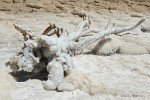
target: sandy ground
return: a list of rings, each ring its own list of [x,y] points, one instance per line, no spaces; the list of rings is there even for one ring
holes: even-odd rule
[[[118,36],[109,36],[113,39],[120,42],[113,41],[115,43],[106,45],[100,53],[114,53],[110,51],[114,48],[120,48],[122,54],[112,54],[111,56],[89,55],[82,55],[74,57],[74,63],[76,66],[73,72],[64,79],[69,82],[70,82],[76,86],[77,90],[69,92],[66,91],[62,92],[52,91],[48,91],[44,90],[42,85],[42,81],[36,79],[32,79],[24,82],[16,82],[10,74],[7,74],[12,71],[5,65],[5,61],[6,62],[20,49],[23,44],[23,38],[19,32],[13,28],[13,24],[18,23],[23,26],[38,34],[44,31],[44,30],[48,25],[50,23],[55,23],[57,26],[65,28],[69,31],[73,30],[76,26],[82,19],[69,13],[57,13],[59,14],[50,13],[32,12],[34,13],[10,12],[0,12],[0,60],[0,96],[0,100],[126,100],[130,99],[135,100],[149,100],[150,98],[150,43],[150,32],[145,33],[141,32],[141,26],[134,30],[129,32],[133,34],[131,34],[120,37]],[[150,14],[145,12],[146,13],[131,13],[129,14],[118,11],[114,11],[110,12],[106,10],[101,11],[102,14],[93,11],[85,12],[90,15],[92,23],[92,27],[99,28],[104,30],[110,18],[112,23],[116,23],[119,27],[120,26],[130,25],[135,23],[143,17],[147,20],[141,25],[144,27],[150,27]],[[135,17],[131,15],[139,15]],[[90,49],[94,46],[90,46],[89,49]]]

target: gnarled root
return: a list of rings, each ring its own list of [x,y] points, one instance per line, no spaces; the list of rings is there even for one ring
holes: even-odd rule
[[[66,89],[67,90],[74,90],[73,86],[71,84],[69,85],[73,88],[68,89],[65,85],[70,84],[65,82],[64,80],[65,74],[69,74],[74,66],[71,56],[75,56],[78,51],[82,50],[89,45],[97,40],[100,41],[93,50],[96,54],[103,45],[108,40],[103,37],[113,34],[117,35],[122,32],[128,31],[133,29],[140,25],[145,20],[143,19],[142,19],[137,23],[135,25],[122,28],[114,27],[103,31],[98,29],[93,29],[89,27],[90,23],[89,17],[84,14],[83,15],[81,14],[81,17],[83,17],[83,21],[79,24],[74,32],[69,33],[65,30],[61,28],[56,27],[55,25],[51,25],[47,27],[41,35],[37,35],[37,36],[26,29],[25,29],[21,27],[16,24],[14,25],[17,30],[21,32],[25,39],[24,46],[21,50],[21,51],[16,54],[10,61],[6,63],[7,66],[11,66],[10,68],[15,72],[19,70],[23,70],[29,72],[36,73],[40,72],[45,69],[47,69],[48,73],[48,80],[43,82],[44,88],[48,90],[52,90],[57,89],[61,91]],[[85,39],[81,39],[79,38],[84,38]]]

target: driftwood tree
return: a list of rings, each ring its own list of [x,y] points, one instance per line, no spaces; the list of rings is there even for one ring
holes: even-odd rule
[[[73,32],[69,33],[65,30],[61,28],[56,27],[55,25],[51,25],[47,27],[45,31],[40,35],[38,35],[34,34],[26,29],[23,28],[16,24],[14,25],[17,30],[21,32],[24,37],[25,43],[24,41],[24,46],[14,57],[10,59],[10,61],[6,63],[7,67],[9,65],[11,69],[15,72],[20,71],[18,70],[23,70],[28,72],[37,73],[41,71],[46,68],[49,74],[48,75],[48,80],[43,82],[44,88],[48,90],[52,90],[57,89],[62,82],[65,76],[65,74],[70,73],[74,66],[72,59],[72,56],[74,56],[80,51],[87,47],[89,45],[96,41],[100,41],[93,50],[96,52],[98,51],[100,45],[101,46],[104,42],[105,44],[105,38],[103,37],[113,34],[117,35],[122,32],[128,31],[133,29],[140,25],[145,20],[143,19],[142,19],[134,25],[121,28],[119,27],[115,27],[115,26],[109,29],[102,31],[98,29],[94,29],[89,27],[90,23],[89,17],[83,14],[81,17],[83,17],[83,21],[79,23],[77,27]]]

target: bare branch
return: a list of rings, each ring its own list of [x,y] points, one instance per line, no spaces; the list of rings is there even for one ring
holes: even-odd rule
[[[34,34],[28,30],[23,28],[17,24],[14,24],[15,29],[16,29],[21,32],[24,37],[25,42],[27,40],[29,39],[27,38],[32,39],[33,36],[34,38]],[[28,36],[30,37],[27,37]]]
[[[52,29],[56,28],[55,24],[53,25],[50,24],[45,30],[42,34],[43,35],[47,35]]]
[[[90,20],[88,16],[86,17],[85,18],[82,22],[79,23],[75,31],[75,32],[70,33],[68,36],[67,41],[74,41],[81,37],[82,36],[86,34],[84,31],[86,31],[88,28],[89,30]],[[83,34],[83,32],[84,32],[84,33]]]
[[[133,30],[134,29],[144,22],[145,20],[143,17],[139,22],[134,25],[125,27],[123,28],[117,28],[113,29],[113,34],[117,34],[116,35],[123,32]]]
[[[128,26],[123,28],[117,28],[113,27],[115,28],[105,30],[94,35],[90,37],[85,38],[84,40],[78,43],[76,43],[76,45],[72,48],[79,50],[84,48],[94,42],[101,39],[106,36],[110,35],[111,34],[116,34],[116,35],[122,32],[128,31],[134,29],[138,26],[145,21],[145,19],[141,19],[139,22],[132,26]]]

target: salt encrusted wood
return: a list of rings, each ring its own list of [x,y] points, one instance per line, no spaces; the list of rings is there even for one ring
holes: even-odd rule
[[[77,28],[72,32],[70,33],[66,32],[68,31],[50,24],[41,35],[36,35],[26,29],[22,27],[21,27],[17,24],[14,25],[17,30],[21,32],[24,37],[25,42],[24,43],[24,47],[12,58],[10,60],[6,65],[9,65],[11,69],[15,72],[21,70],[27,71],[28,72],[37,73],[41,71],[45,68],[46,68],[49,73],[48,76],[48,80],[43,82],[44,88],[48,90],[60,89],[59,88],[60,84],[62,83],[65,76],[64,73],[70,73],[71,71],[74,67],[73,61],[71,56],[75,56],[77,51],[84,49],[86,47],[92,43],[98,40],[101,41],[95,46],[97,47],[93,47],[93,51],[95,54],[106,41],[107,43],[107,38],[105,41],[105,36],[108,36],[112,34],[118,35],[119,33],[131,30],[135,28],[145,21],[142,19],[134,25],[121,28],[119,27],[115,27],[115,26],[109,29],[109,28],[103,31],[102,30],[90,28],[90,22],[89,17],[83,14],[82,17],[83,17],[83,21],[78,24]],[[84,39],[79,39],[82,37]]]

